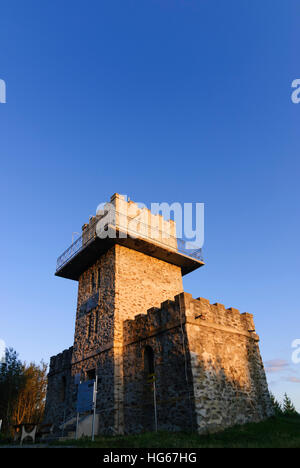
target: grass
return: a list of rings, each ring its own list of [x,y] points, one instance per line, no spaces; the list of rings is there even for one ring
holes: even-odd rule
[[[300,415],[292,416],[277,416],[259,423],[253,423],[241,426],[237,426],[215,434],[207,435],[199,435],[195,433],[186,433],[182,432],[174,433],[170,432],[146,433],[135,435],[112,437],[96,437],[94,442],[87,438],[76,441],[54,442],[55,446],[64,446],[103,448],[300,448]]]

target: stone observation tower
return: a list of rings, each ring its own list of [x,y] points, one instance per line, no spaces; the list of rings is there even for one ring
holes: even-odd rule
[[[187,249],[185,242],[176,238],[176,227],[174,221],[166,220],[160,215],[156,215],[115,193],[104,209],[83,226],[81,237],[58,259],[56,275],[78,281],[78,296],[73,347],[51,358],[45,414],[45,421],[53,423],[58,429],[75,421],[78,383],[98,377],[97,410],[97,432],[105,434],[131,433],[154,429],[163,430],[196,430],[200,432],[215,431],[231,425],[260,420],[273,414],[252,315],[232,308],[227,309],[221,304],[210,304],[208,300],[201,298],[193,299],[190,294],[183,292],[182,276],[204,265],[200,251]],[[81,422],[90,415],[81,415]]]

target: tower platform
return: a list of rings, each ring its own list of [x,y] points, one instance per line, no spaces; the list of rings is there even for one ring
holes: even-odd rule
[[[174,220],[166,220],[159,214],[154,214],[146,208],[140,209],[136,203],[126,200],[122,195],[114,194],[109,202],[104,206],[104,210],[90,219],[89,223],[84,225],[82,229],[82,234],[57,260],[56,276],[62,277],[78,281],[80,275],[96,261],[98,257],[117,244],[121,245],[180,267],[184,275],[204,265],[201,249],[195,247],[191,243],[176,237],[176,226]]]

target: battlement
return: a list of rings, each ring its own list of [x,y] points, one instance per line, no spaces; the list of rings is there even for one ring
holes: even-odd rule
[[[188,314],[189,320],[196,321],[201,320],[221,326],[233,328],[238,331],[253,333],[255,332],[255,328],[252,314],[246,312],[242,313],[237,309],[232,307],[226,308],[223,304],[217,303],[212,304],[206,299],[201,297],[194,299],[190,295],[189,304],[189,312]]]
[[[73,346],[69,348],[56,355],[51,357],[50,360],[49,374],[56,373],[60,372],[71,367],[71,363],[73,350]]]
[[[89,222],[83,225],[82,234],[57,260],[56,275],[71,279],[78,280],[83,271],[87,270],[102,255],[108,250],[117,244],[122,245],[130,249],[138,251],[173,265],[180,266],[183,275],[188,273],[204,265],[201,248],[196,248],[188,241],[176,237],[176,224],[172,219],[167,220],[160,214],[155,214],[146,208],[141,208],[134,201],[127,201],[125,197],[115,193],[111,198],[109,203],[104,204],[103,209],[97,211],[96,216],[90,217]]]
[[[152,335],[174,327],[183,325],[185,323],[222,328],[228,331],[239,332],[243,334],[249,334],[249,337],[258,340],[254,326],[253,315],[248,313],[241,313],[236,309],[231,307],[226,309],[224,305],[219,303],[211,304],[207,299],[201,298],[194,299],[191,294],[183,292],[175,296],[173,300],[168,300],[161,303],[161,308],[150,308],[146,314],[139,314],[132,320],[125,320],[123,326],[125,343],[129,343],[135,341],[140,340]]]
[[[155,214],[145,207],[140,208],[137,203],[130,200],[128,202],[125,197],[119,194],[114,194],[111,198],[110,205],[113,205],[115,210],[115,224],[127,233],[135,235],[137,234],[155,242],[161,242],[167,246],[177,249],[176,224],[172,219],[165,220],[161,214]]]

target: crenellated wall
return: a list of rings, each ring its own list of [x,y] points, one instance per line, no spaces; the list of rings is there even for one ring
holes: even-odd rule
[[[124,321],[124,376],[125,426],[134,432],[144,425],[145,377],[141,377],[143,373],[143,351],[146,346],[151,346],[154,352],[155,360],[158,407],[158,424],[160,429],[175,430],[179,427],[183,429],[194,426],[200,432],[215,431],[231,425],[261,420],[272,414],[267,384],[258,345],[259,340],[254,328],[253,315],[246,313],[240,314],[239,310],[232,308],[227,309],[221,304],[211,304],[204,298],[194,299],[188,293],[181,293],[174,298],[161,304],[160,308],[150,308],[146,314],[140,314],[133,320]],[[139,376],[139,390],[137,394],[135,373]],[[132,409],[132,400],[135,400],[135,410]],[[133,379],[136,385],[130,385]]]
[[[155,383],[158,430],[196,430],[201,433],[217,431],[229,426],[261,420],[272,415],[272,411],[264,369],[258,346],[259,338],[255,331],[252,313],[241,313],[235,308],[226,308],[221,304],[212,304],[204,298],[193,299],[191,295],[183,292],[155,307],[148,309],[147,313],[135,315],[134,319],[123,321],[123,335],[118,347],[112,339],[101,344],[96,334],[94,348],[88,340],[85,347],[80,347],[74,355],[73,347],[51,358],[48,385],[46,412],[46,421],[56,421],[57,425],[75,413],[76,390],[73,377],[80,372],[83,376],[92,368],[96,368],[99,380],[97,404],[97,410],[101,415],[100,433],[119,433],[121,428],[126,434],[155,429],[153,383],[149,383],[145,355],[147,347],[152,348],[154,355]],[[62,401],[62,378],[66,384],[65,397]],[[77,317],[80,323],[82,313],[79,308]],[[80,340],[80,327],[75,334]],[[84,325],[81,333],[87,333]],[[104,327],[111,328],[110,322]]]
[[[125,320],[124,325],[124,348],[123,352],[124,372],[124,423],[126,432],[131,433],[147,430],[151,431],[155,429],[153,384],[148,381],[147,365],[145,361],[145,352],[150,346],[154,354],[155,383],[158,430],[196,430],[196,417],[194,409],[192,375],[188,351],[187,340],[184,322],[184,317],[180,318],[179,295],[177,295],[174,301],[168,300],[161,303],[161,308],[150,308],[147,313],[136,316],[135,320]]]

